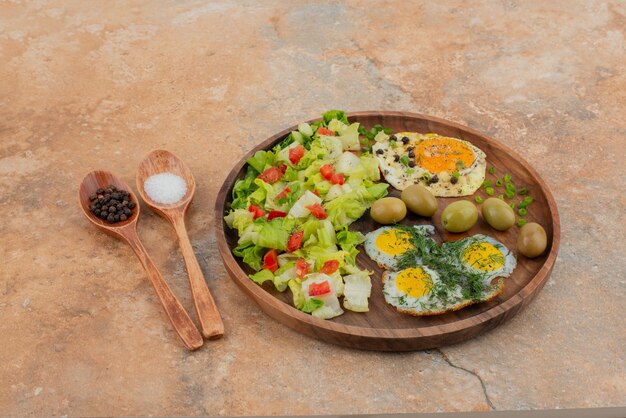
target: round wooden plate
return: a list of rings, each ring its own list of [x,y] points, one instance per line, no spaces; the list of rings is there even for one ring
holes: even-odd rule
[[[494,140],[469,128],[431,116],[401,112],[353,112],[347,116],[351,122],[358,122],[368,128],[380,124],[396,132],[407,131],[426,133],[431,132],[466,140],[481,148],[487,154],[487,167],[495,166],[497,178],[509,173],[518,187],[524,185],[535,200],[528,208],[527,221],[540,223],[545,228],[548,238],[548,247],[542,256],[532,259],[517,254],[516,240],[519,229],[516,225],[507,231],[499,232],[488,226],[482,219],[466,234],[451,234],[444,230],[440,221],[441,211],[450,203],[460,198],[439,198],[439,211],[433,218],[423,218],[409,213],[403,224],[433,224],[436,229],[435,239],[439,242],[454,240],[480,233],[490,235],[502,242],[518,256],[517,268],[507,280],[504,291],[492,301],[473,305],[457,311],[430,317],[414,317],[401,314],[386,303],[382,294],[381,270],[365,253],[361,246],[357,262],[360,268],[373,271],[369,313],[357,313],[349,311],[331,320],[321,320],[298,310],[292,306],[292,296],[288,289],[283,293],[277,292],[271,284],[260,287],[246,276],[253,272],[239,259],[234,257],[231,252],[237,241],[237,232],[228,228],[222,218],[230,208],[234,183],[245,174],[245,160],[259,150],[268,149],[298,127],[292,127],[276,134],[263,142],[238,162],[225,181],[218,195],[215,210],[217,243],[221,256],[230,275],[237,285],[271,317],[304,334],[331,343],[361,349],[393,351],[405,351],[432,348],[466,340],[493,328],[511,318],[530,302],[543,287],[553,268],[559,246],[560,234],[559,218],[555,201],[546,184],[532,167],[513,151]],[[349,228],[366,233],[380,227],[367,213]],[[400,192],[390,187],[390,196],[399,196]],[[476,193],[486,197],[481,189]],[[495,177],[487,173],[487,180]]]

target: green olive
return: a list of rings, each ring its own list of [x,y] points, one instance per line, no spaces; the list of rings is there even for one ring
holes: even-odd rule
[[[402,191],[401,198],[411,212],[421,216],[428,217],[433,216],[436,212],[438,208],[438,203],[434,195],[425,186],[418,184],[413,184]]]
[[[400,199],[393,197],[387,197],[380,199],[373,204],[370,210],[370,214],[373,220],[381,224],[391,224],[399,222],[405,218],[407,211],[405,203]]]
[[[482,206],[482,215],[485,220],[490,226],[499,231],[505,231],[514,225],[515,221],[515,213],[511,207],[501,199],[492,197],[485,200]]]
[[[448,231],[458,233],[467,231],[477,222],[478,216],[478,212],[474,204],[467,200],[461,200],[452,203],[443,210],[441,217],[441,221],[444,227]]]
[[[517,240],[517,248],[520,253],[529,258],[537,257],[544,252],[547,246],[547,236],[543,227],[536,223],[528,223],[523,226],[520,229]]]

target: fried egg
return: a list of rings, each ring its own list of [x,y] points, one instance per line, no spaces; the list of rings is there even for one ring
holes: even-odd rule
[[[387,303],[396,308],[399,312],[415,316],[436,315],[451,310],[459,309],[471,303],[470,301],[464,300],[461,286],[457,285],[451,287],[447,293],[445,299],[439,297],[436,289],[442,287],[443,283],[438,272],[424,265],[420,265],[395,272],[385,271],[382,276],[383,286],[383,294]]]
[[[365,235],[364,247],[367,254],[373,260],[382,268],[390,270],[396,270],[398,261],[401,257],[414,248],[410,234],[404,230],[391,226],[385,226],[377,229]],[[435,228],[431,225],[417,225],[414,227],[425,235],[432,235]]]
[[[384,298],[388,304],[394,307],[401,313],[417,316],[439,315],[449,311],[455,311],[473,304],[490,300],[499,294],[503,289],[504,284],[502,278],[494,285],[489,283],[484,285],[483,290],[479,298],[471,299],[467,297],[463,282],[455,283],[445,283],[443,274],[423,265],[418,265],[396,272],[384,271],[382,277]]]
[[[477,273],[485,276],[485,282],[491,282],[492,279],[498,277],[509,277],[516,266],[516,258],[512,252],[503,244],[490,236],[478,234],[453,243],[444,244],[444,248],[456,248],[450,251],[451,261],[465,271],[471,273]]]
[[[431,191],[435,196],[444,197],[464,196],[473,194],[482,184],[485,178],[486,162],[486,156],[484,152],[469,142],[460,139],[442,136],[435,134],[423,134],[407,132],[400,132],[386,139],[378,141],[373,145],[372,150],[378,161],[380,169],[386,181],[398,190],[402,190],[412,184],[421,183]]]

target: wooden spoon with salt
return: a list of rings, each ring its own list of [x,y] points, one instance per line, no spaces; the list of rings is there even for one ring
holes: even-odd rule
[[[192,172],[184,162],[172,153],[166,150],[153,150],[139,165],[136,177],[136,183],[139,194],[149,207],[172,223],[178,238],[188,275],[192,294],[202,334],[209,339],[216,339],[222,337],[224,333],[224,326],[220,315],[199,265],[189,239],[185,224],[185,215],[195,192],[195,182]],[[145,182],[149,177],[164,173],[170,173],[183,179],[186,184],[186,191],[175,203],[161,203],[152,198],[145,190]],[[174,193],[181,190],[168,190],[166,194]]]
[[[86,217],[98,228],[108,234],[128,243],[139,259],[148,275],[160,301],[174,328],[186,347],[191,350],[195,350],[203,345],[203,339],[193,322],[181,304],[173,293],[148,255],[137,234],[137,223],[140,212],[140,207],[136,198],[129,186],[107,171],[93,171],[85,176],[79,187],[79,203]],[[91,203],[90,197],[100,188],[106,189],[110,184],[129,193],[131,202],[135,204],[132,214],[126,220],[111,224],[106,222],[93,214],[90,209]]]

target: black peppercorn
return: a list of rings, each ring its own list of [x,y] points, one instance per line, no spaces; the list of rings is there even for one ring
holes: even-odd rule
[[[402,140],[402,143],[406,145],[409,141],[409,138],[405,136],[403,136],[401,142]]]
[[[411,160],[411,162],[410,160],[408,164],[411,168],[415,167],[415,162]]]
[[[91,202],[89,208],[93,214],[109,223],[113,223],[129,219],[132,214],[132,210],[135,205],[130,199],[130,193],[126,191],[120,190],[110,184],[106,189],[100,188],[94,193],[89,196]]]
[[[400,159],[399,155],[395,154],[394,157],[394,162],[398,162]]]
[[[451,181],[450,179],[451,184],[456,184],[458,181],[459,180],[455,177],[451,177]]]
[[[135,203],[131,201],[132,202],[129,202],[128,206],[131,210],[132,209],[135,207]]]
[[[397,141],[397,136],[395,135],[391,135],[389,139],[392,141]]]
[[[430,184],[434,184],[438,182],[438,180],[439,180],[437,175],[433,175],[430,179],[429,182]]]
[[[123,215],[120,215],[119,219],[121,220],[119,221],[123,221],[127,220],[127,216],[125,214],[121,214]]]
[[[378,154],[379,154],[379,155],[384,153],[384,150],[383,149],[379,149],[375,152]]]

